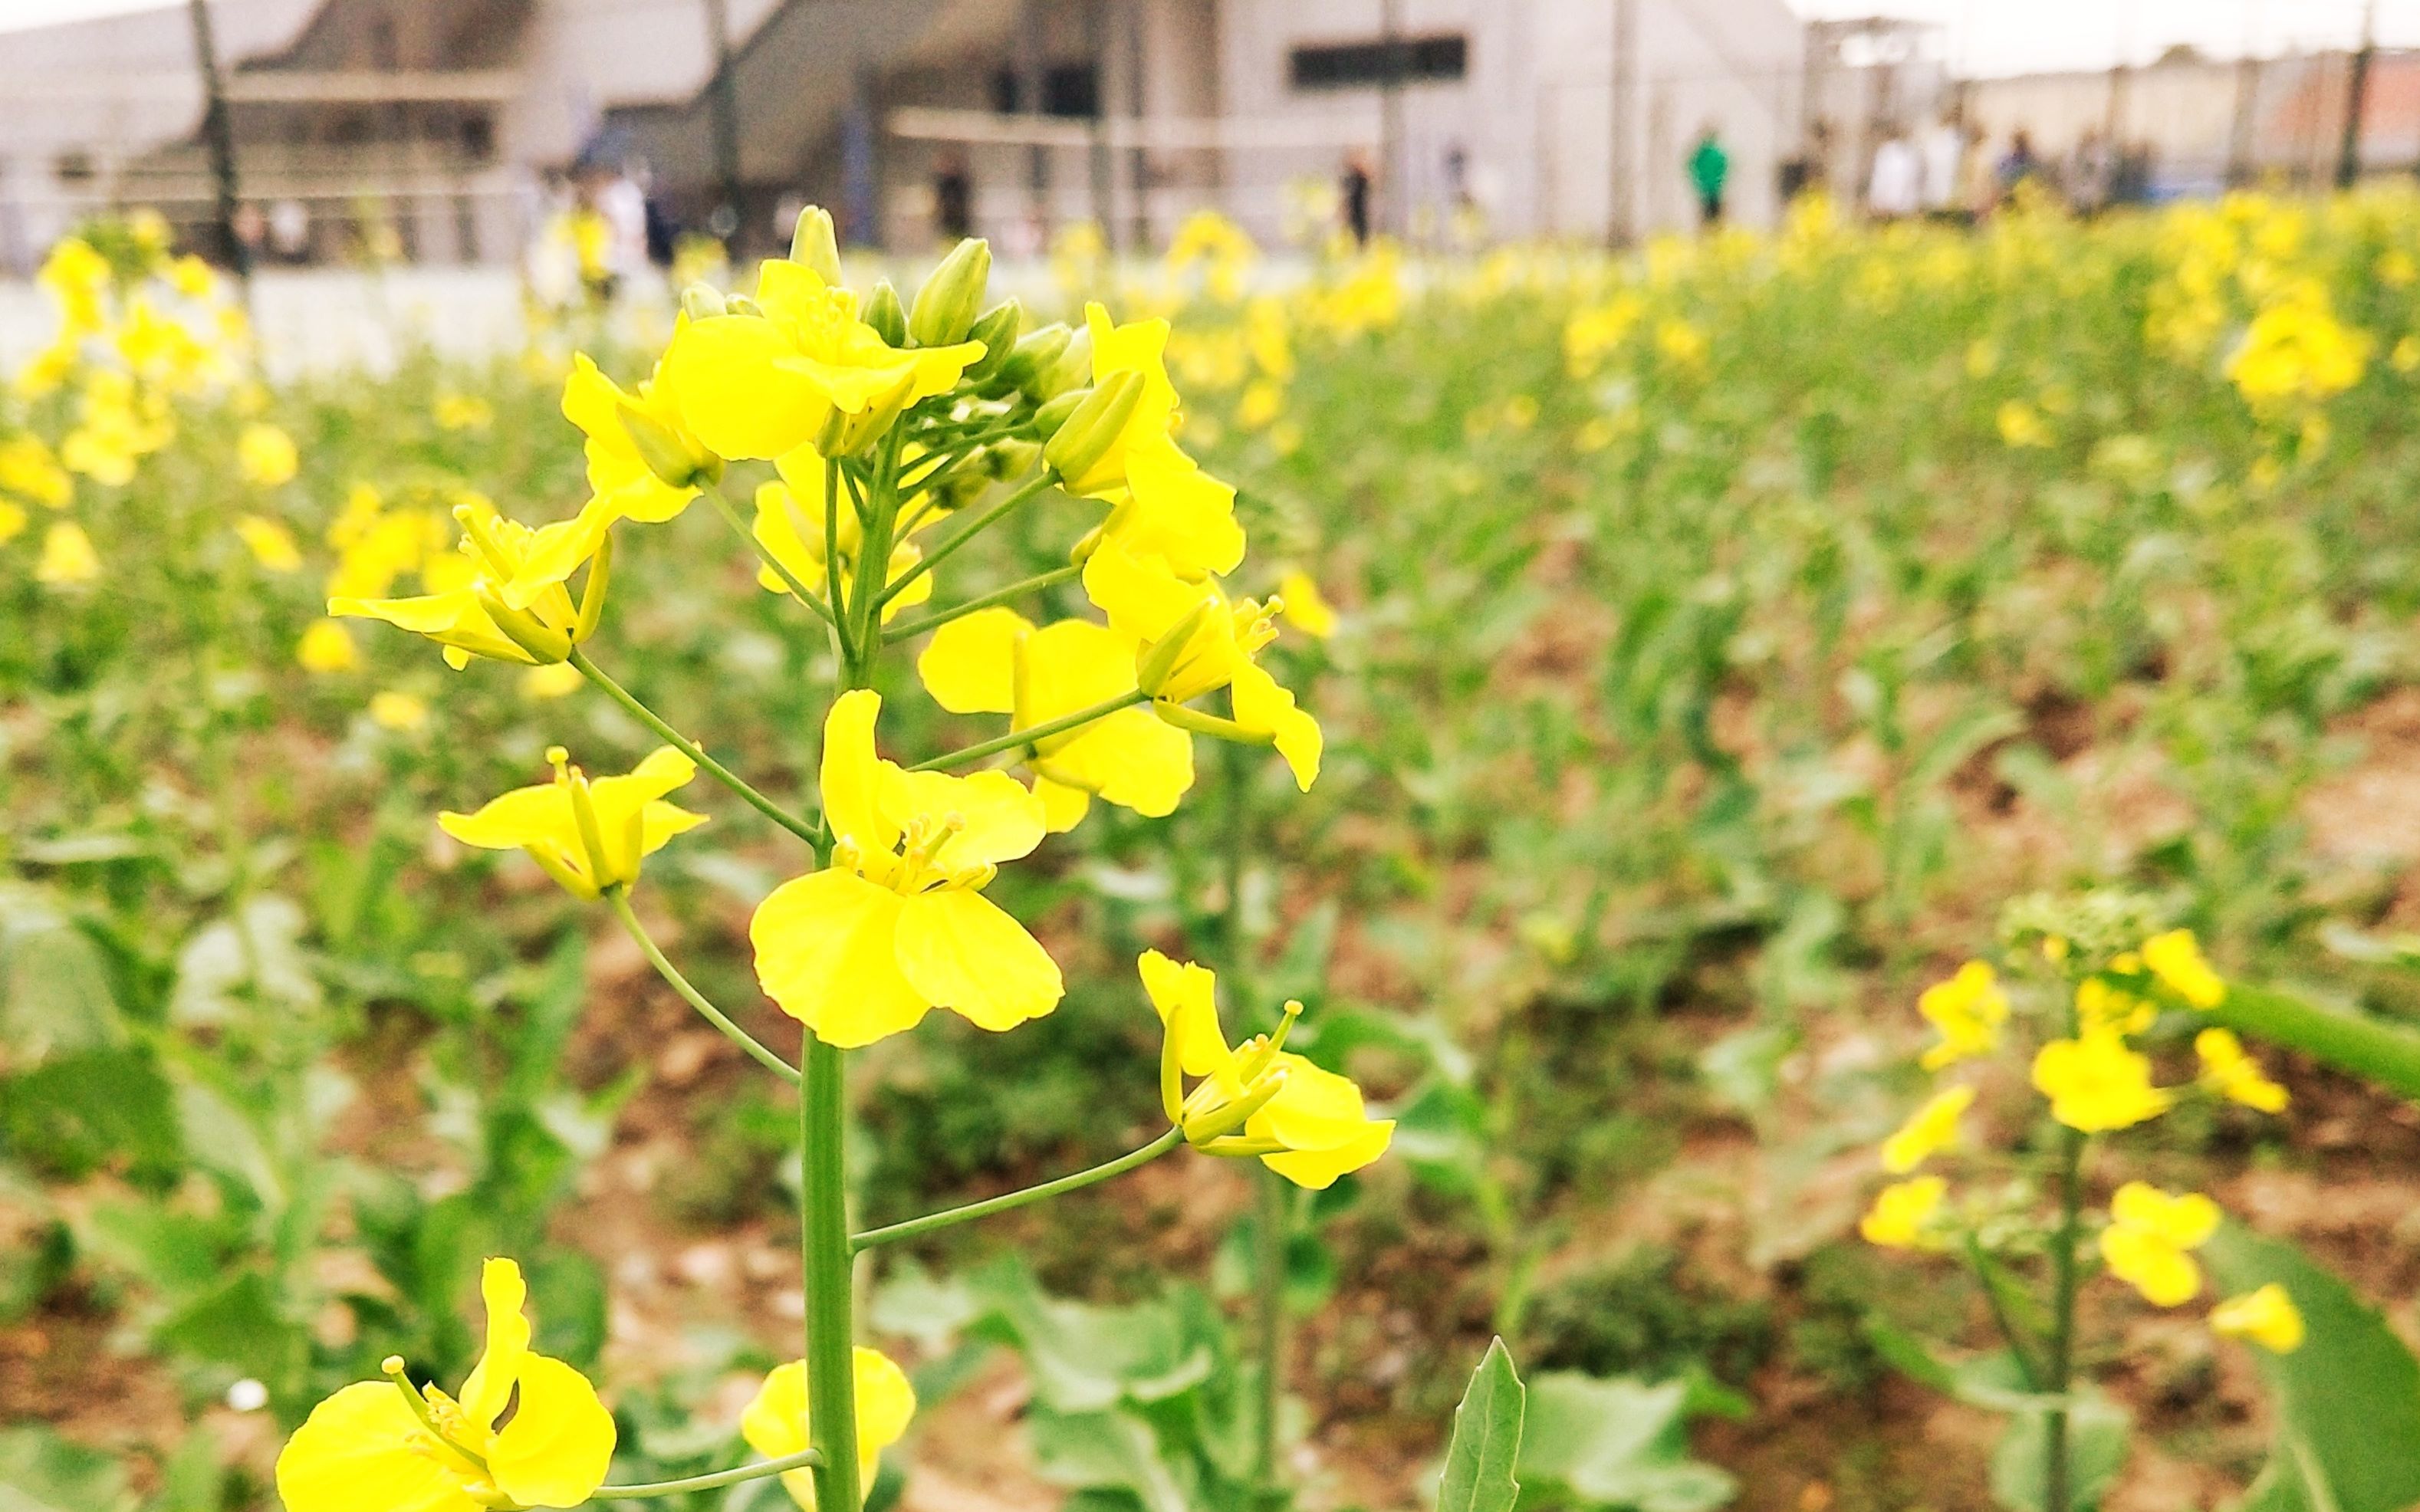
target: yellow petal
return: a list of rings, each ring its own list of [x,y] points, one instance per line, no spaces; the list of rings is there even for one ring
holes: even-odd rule
[[[1376,1162],[1390,1145],[1394,1119],[1365,1122],[1351,1139],[1326,1149],[1279,1152],[1262,1156],[1264,1165],[1296,1185],[1312,1190],[1325,1190],[1341,1176]]]
[[[892,851],[901,836],[897,822],[885,814],[882,795],[885,764],[876,754],[873,733],[881,705],[880,695],[865,688],[844,693],[833,704],[826,719],[820,782],[826,820],[836,839],[851,841],[868,854]]]
[[[810,1445],[810,1431],[806,1366],[803,1361],[793,1361],[776,1367],[768,1376],[740,1417],[741,1434],[750,1446],[766,1458],[779,1458],[801,1452]]]
[[[483,1265],[481,1288],[486,1315],[486,1347],[481,1359],[464,1383],[460,1403],[465,1413],[482,1429],[490,1428],[511,1397],[526,1359],[532,1330],[524,1312],[528,1290],[517,1263],[509,1258],[490,1257]]]
[[[1063,784],[1039,774],[1034,779],[1032,792],[1043,804],[1047,829],[1054,835],[1072,831],[1089,812],[1091,795],[1084,788]]]
[[[1195,779],[1191,735],[1165,722],[1147,708],[1124,709],[1088,726],[1035,764],[1036,769],[1052,779],[1087,790],[1146,817],[1161,817],[1172,812]]]
[[[919,992],[937,1006],[951,1009],[985,1029],[1002,1030],[1052,1011],[1064,992],[1060,970],[1041,945],[1014,918],[971,889],[948,887],[907,899],[898,916],[898,966]]]
[[[1187,1076],[1209,1076],[1230,1068],[1233,1057],[1218,1021],[1215,973],[1194,963],[1178,963],[1156,949],[1143,951],[1137,964],[1147,995],[1168,1033],[1177,1039],[1180,1066]]]
[[[1295,778],[1299,791],[1309,792],[1318,775],[1324,746],[1323,733],[1313,717],[1297,708],[1293,694],[1256,663],[1238,657],[1232,671],[1231,695],[1235,720],[1249,730],[1272,733],[1276,747]]]
[[[957,714],[1015,712],[1016,660],[1018,640],[1034,632],[1032,624],[1012,609],[992,607],[940,625],[917,659],[917,671],[927,691],[945,709]],[[1126,653],[1126,673],[1131,684],[1133,656]],[[1053,716],[1032,715],[1036,723]]]
[[[906,773],[894,767],[884,773],[886,816],[903,826],[914,820],[954,823],[959,828],[934,855],[935,865],[952,871],[997,864],[1027,856],[1039,844],[1047,830],[1043,804],[1021,783],[1003,771],[984,771],[962,779],[937,772]]]
[[[1112,628],[1139,641],[1155,641],[1192,612],[1209,593],[1205,585],[1185,581],[1158,557],[1142,558],[1133,555],[1113,540],[1105,540],[1088,560],[1082,578],[1088,598],[1106,614]]]
[[[522,1365],[514,1415],[492,1440],[487,1453],[495,1482],[504,1493],[524,1506],[567,1508],[582,1505],[607,1476],[617,1437],[614,1420],[599,1400],[592,1384],[569,1364],[535,1354]]]
[[[934,1001],[915,989],[900,970],[896,939],[903,902],[898,895],[843,870],[830,869],[784,883],[760,904],[749,927],[760,985],[775,1003],[830,1044],[853,1049],[915,1026]]]
[[[853,1349],[852,1366],[857,1412],[859,1458],[861,1479],[870,1486],[877,1469],[881,1451],[899,1441],[912,1418],[917,1401],[905,1371],[879,1351],[861,1346]],[[805,1363],[789,1362],[770,1372],[741,1417],[741,1431],[751,1447],[768,1459],[801,1452],[812,1441]],[[812,1473],[794,1471],[782,1476],[785,1488],[807,1512],[815,1508]]]
[[[410,1447],[422,1426],[393,1383],[380,1381],[350,1384],[320,1403],[282,1449],[275,1466],[276,1488],[287,1512],[485,1512],[463,1489],[463,1480],[447,1463]]]
[[[676,399],[683,424],[711,452],[727,458],[774,458],[814,440],[831,406],[812,381],[784,364],[793,348],[773,322],[759,317],[726,316],[689,322],[674,340],[663,360],[661,379]]]
[[[503,850],[546,845],[570,856],[584,855],[567,789],[554,783],[512,790],[489,801],[473,813],[441,812],[437,819],[442,830],[458,841],[478,848]]]

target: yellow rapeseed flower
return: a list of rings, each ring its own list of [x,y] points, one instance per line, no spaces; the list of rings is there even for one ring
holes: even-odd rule
[[[2223,1335],[2247,1339],[2275,1353],[2288,1353],[2302,1347],[2306,1334],[2304,1319],[2286,1288],[2273,1281],[2245,1294],[2224,1301],[2212,1310],[2209,1319],[2213,1330]]]
[[[1149,950],[1138,960],[1141,980],[1164,1028],[1161,1078],[1164,1113],[1193,1147],[1219,1156],[1259,1157],[1264,1165],[1298,1186],[1318,1190],[1378,1159],[1390,1145],[1395,1120],[1368,1119],[1358,1085],[1281,1047],[1302,1006],[1287,1003],[1284,1020],[1275,1036],[1257,1036],[1231,1049],[1218,1020],[1214,973]],[[1181,1086],[1185,1075],[1201,1079],[1189,1094]]]
[[[584,1504],[605,1478],[616,1442],[614,1422],[587,1380],[568,1364],[531,1351],[532,1327],[523,1314],[527,1286],[511,1259],[489,1258],[483,1269],[482,1291],[487,1312],[486,1349],[456,1399],[435,1386],[412,1386],[399,1358],[388,1360],[388,1381],[349,1384],[319,1404],[280,1452],[275,1468],[277,1489],[287,1512],[475,1512],[487,1508],[570,1508]]]
[[[381,690],[373,696],[366,708],[373,722],[385,729],[398,733],[415,733],[425,728],[428,720],[429,711],[427,702],[419,696],[400,690]]]
[[[1338,627],[1337,612],[1310,575],[1300,570],[1292,570],[1283,575],[1278,586],[1278,597],[1281,605],[1281,615],[1289,625],[1316,639],[1325,640],[1332,638]]]
[[[628,775],[588,779],[559,746],[546,753],[557,772],[552,781],[503,794],[473,813],[441,812],[438,823],[447,835],[484,850],[521,849],[568,892],[592,902],[607,887],[630,886],[639,879],[643,860],[675,837],[706,822],[706,817],[665,802],[665,795],[691,780],[697,768],[689,757],[667,746],[654,751]]]
[[[2139,951],[2143,964],[2164,984],[2195,1008],[2213,1008],[2226,999],[2226,984],[2201,954],[2196,938],[2190,930],[2171,930],[2145,941]]]
[[[2113,987],[2101,978],[2092,977],[2078,983],[2075,994],[2076,1019],[2086,1033],[2105,1029],[2127,1035],[2139,1034],[2150,1026],[2157,1014],[2151,1003]]]
[[[1135,642],[1109,627],[1071,619],[1039,629],[1011,609],[993,607],[941,625],[918,659],[917,670],[928,692],[951,713],[1007,713],[1013,730],[1031,729],[1136,691]],[[1065,832],[1083,818],[1094,795],[1153,818],[1171,813],[1195,779],[1190,736],[1140,706],[1131,706],[1031,745],[1026,759],[1051,833]]]
[[[2040,414],[2032,405],[2017,398],[2004,401],[1996,412],[1995,424],[2005,445],[2016,449],[2049,447],[2053,441],[2052,433]]]
[[[906,770],[877,756],[873,739],[880,695],[862,688],[843,694],[827,716],[821,774],[824,818],[835,842],[830,867],[783,884],[757,908],[750,929],[760,983],[769,997],[828,1044],[856,1048],[912,1027],[934,1007],[949,1008],[984,1028],[1001,1030],[1052,1011],[1064,992],[1059,967],[1021,924],[981,895],[1001,863],[1030,854],[1047,832],[1043,803],[1006,772],[984,771],[966,778]]]
[[[319,619],[306,628],[297,646],[297,661],[307,671],[322,673],[349,671],[358,664],[358,652],[349,633],[341,622],[332,619]]]
[[[30,432],[23,432],[0,441],[0,495],[53,508],[65,507],[73,498],[73,479],[39,437]]]
[[[2207,1196],[2193,1193],[2170,1195],[2141,1181],[2128,1181],[2113,1195],[2110,1225],[2100,1236],[2100,1249],[2113,1274],[2135,1288],[2147,1300],[2159,1306],[2175,1306],[2191,1300],[2201,1288],[2201,1272],[2189,1252],[2207,1242],[2219,1226],[2221,1211]]]
[[[661,365],[659,381],[670,386],[688,429],[713,453],[725,458],[772,458],[812,442],[831,453],[851,454],[885,432],[908,405],[952,389],[967,366],[985,353],[980,341],[930,348],[896,349],[861,317],[859,297],[799,262],[776,258],[762,264],[753,313],[717,315],[680,322]]]
[[[1233,516],[1233,488],[1202,470],[1175,442],[1179,400],[1164,365],[1170,323],[1160,317],[1117,325],[1098,302],[1086,306],[1095,386],[1125,380],[1140,384],[1133,408],[1104,447],[1062,484],[1068,493],[1111,501],[1112,509],[1101,533],[1134,555],[1163,557],[1172,571],[1187,579],[1233,571],[1243,558],[1246,539]]]
[[[2289,1103],[2288,1090],[2268,1077],[2258,1062],[2246,1052],[2235,1033],[2223,1027],[2211,1027],[2198,1032],[2194,1043],[2201,1067],[2200,1081],[2220,1096],[2272,1115],[2282,1112]]]
[[[660,368],[634,391],[623,391],[584,354],[576,354],[561,400],[562,414],[583,433],[586,477],[592,496],[576,519],[577,528],[552,538],[525,566],[521,577],[530,584],[563,581],[595,548],[594,539],[621,518],[657,524],[676,517],[697,495],[696,478],[711,475],[721,465],[684,425],[678,406]]]
[[[30,522],[30,517],[22,506],[4,497],[0,497],[0,544],[4,544],[23,532]]]
[[[1108,616],[1109,626],[1138,646],[1138,677],[1162,717],[1182,727],[1231,738],[1272,743],[1287,763],[1300,789],[1308,792],[1318,774],[1324,741],[1319,725],[1254,657],[1277,635],[1273,622],[1283,602],[1229,601],[1216,582],[1187,581],[1162,558],[1137,558],[1115,540],[1105,540],[1087,562],[1083,576],[1087,594]],[[1229,691],[1232,723],[1199,715],[1184,705],[1223,687]]]
[[[1976,1098],[1972,1087],[1959,1086],[1944,1089],[1929,1100],[1881,1147],[1881,1165],[1889,1175],[1904,1175],[1920,1167],[1931,1155],[1955,1146],[1959,1138],[1959,1120]]]
[[[493,406],[485,398],[453,392],[442,392],[435,397],[432,408],[432,418],[441,429],[451,431],[485,432],[492,425],[494,419]]]
[[[562,661],[597,628],[609,577],[611,536],[584,518],[556,522],[535,531],[498,514],[486,501],[473,498],[457,504],[455,514],[463,530],[462,555],[453,561],[458,575],[424,595],[400,599],[333,595],[327,608],[331,616],[376,618],[439,642],[449,665],[460,670],[473,656],[527,665]],[[582,597],[577,606],[561,579],[549,576],[565,557],[584,555],[592,562]]]
[[[73,588],[90,584],[101,576],[101,564],[87,533],[75,522],[63,520],[53,523],[45,533],[42,549],[34,573],[37,581],[52,587]]]
[[[550,701],[568,696],[583,685],[585,678],[577,667],[566,662],[529,667],[520,674],[520,688],[524,697],[537,701]]]
[[[2115,1029],[2099,1029],[2072,1039],[2052,1041],[2040,1047],[2032,1068],[2032,1085],[2051,1100],[2053,1118],[2069,1127],[2086,1133],[2114,1131],[2137,1124],[2166,1111],[2173,1104],[2173,1094],[2151,1086],[2149,1058],[2129,1048]]]
[[[233,527],[259,566],[270,572],[289,573],[301,570],[303,563],[291,532],[281,522],[255,514],[244,514],[235,520]]]
[[[1926,1070],[1938,1070],[1962,1059],[1988,1054],[1996,1047],[2009,1008],[1991,964],[1980,961],[1968,961],[1949,979],[1927,988],[1918,999],[1918,1012],[1938,1030],[1942,1040],[1925,1052],[1920,1062]]]
[[[1937,1227],[1947,1191],[1947,1180],[1936,1175],[1898,1181],[1884,1188],[1859,1224],[1860,1234],[1869,1242],[1882,1247],[1937,1251],[1946,1247],[1946,1240]]]
[[[274,487],[291,480],[299,471],[299,452],[292,439],[282,429],[266,422],[255,422],[244,426],[238,439],[239,470],[245,482],[259,487]]]
[[[853,1376],[861,1482],[870,1488],[877,1472],[880,1453],[902,1438],[918,1405],[907,1373],[879,1350],[858,1345],[853,1350]],[[770,1372],[741,1416],[741,1433],[751,1447],[769,1460],[800,1453],[811,1445],[811,1418],[805,1362],[794,1360]],[[783,1484],[804,1512],[815,1512],[816,1501],[812,1471],[795,1470],[782,1474]]]

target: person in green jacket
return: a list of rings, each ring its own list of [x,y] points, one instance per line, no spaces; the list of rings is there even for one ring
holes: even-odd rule
[[[1687,160],[1687,170],[1698,195],[1703,226],[1711,226],[1720,222],[1723,216],[1725,189],[1730,166],[1730,156],[1722,144],[1717,127],[1710,122],[1702,128],[1694,149]]]

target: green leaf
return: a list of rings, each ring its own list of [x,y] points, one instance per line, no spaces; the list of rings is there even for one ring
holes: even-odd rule
[[[2285,1288],[2304,1319],[2307,1338],[2299,1350],[2282,1356],[2248,1344],[2273,1398],[2279,1430],[2262,1505],[2310,1508],[2317,1512],[2398,1512],[2420,1500],[2420,1364],[2378,1312],[2294,1245],[2228,1224],[2201,1252],[2222,1291],[2234,1296],[2273,1282]]]
[[[138,1166],[159,1169],[172,1165],[179,1150],[178,1131],[171,1113],[172,1092],[149,1057],[132,1049],[100,1049],[54,1058],[29,1073],[7,1081],[0,1094],[0,1139],[39,1165],[80,1175],[114,1156],[123,1156]]]
[[[2132,1420],[2126,1408],[2089,1389],[2078,1393],[2069,1414],[2068,1447],[2072,1506],[2079,1512],[2089,1512],[2123,1465],[2129,1452]],[[1990,1469],[1990,1485],[1996,1502],[2014,1512],[2043,1512],[2047,1502],[2045,1480],[2049,1412],[2032,1409],[2013,1414],[1994,1451]]]
[[[1028,1426],[1038,1472],[1052,1483],[1077,1489],[1116,1489],[1132,1493],[1147,1512],[1190,1512],[1189,1502],[1175,1473],[1164,1460],[1149,1425],[1129,1413],[1106,1412],[1065,1414],[1039,1407],[1029,1415]]]
[[[1677,1381],[1652,1386],[1629,1378],[1600,1379],[1569,1372],[1541,1375],[1529,1381],[1518,1468],[1523,1506],[1551,1502],[1556,1488],[1586,1504],[1644,1512],[1709,1512],[1730,1502],[1737,1486],[1724,1471],[1690,1458],[1683,1427],[1689,1386]]]
[[[111,1456],[65,1442],[45,1427],[35,1426],[0,1430],[0,1512],[115,1512],[132,1505],[122,1468]]]
[[[1516,1473],[1523,1430],[1526,1393],[1500,1337],[1494,1339],[1474,1372],[1455,1413],[1437,1500],[1438,1512],[1511,1512],[1520,1491]]]
[[[220,1462],[220,1451],[216,1434],[205,1425],[189,1430],[162,1468],[159,1488],[144,1505],[143,1512],[219,1512],[224,1504],[225,1473]]]
[[[125,1043],[125,1029],[100,949],[37,889],[9,888],[0,892],[0,1043],[22,1068],[39,1064],[54,1056],[115,1048]]]
[[[2273,990],[2232,983],[2224,1001],[2200,1015],[2254,1038],[2301,1052],[2332,1066],[2374,1082],[2412,1101],[2420,1102],[2420,1034],[2352,1012],[2323,1009]]]
[[[240,916],[218,919],[198,930],[178,951],[177,982],[170,1000],[170,1019],[181,1025],[216,1025],[232,1021],[247,991],[266,1003],[302,1010],[318,1005],[321,990],[300,942],[308,925],[302,908],[288,898],[267,893],[249,900]]]

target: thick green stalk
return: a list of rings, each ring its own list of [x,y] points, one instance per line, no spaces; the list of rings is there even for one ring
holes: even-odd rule
[[[1172,1127],[1154,1141],[1106,1163],[1044,1183],[858,1234],[852,1242],[858,1250],[902,1241],[1052,1197],[1125,1174],[1177,1148],[1184,1138],[1182,1129]]]
[[[2082,1159],[2086,1137],[2081,1131],[2062,1127],[2059,1182],[2061,1216],[2051,1257],[2053,1268],[2053,1334],[2050,1341],[2046,1390],[2063,1399],[2072,1385],[2078,1277],[2077,1256],[2082,1194]],[[2072,1512],[2071,1467],[2069,1442],[2070,1413],[2064,1405],[2048,1412],[2044,1443],[2045,1512]]]
[[[896,623],[885,628],[882,639],[886,644],[905,640],[972,613],[1073,579],[1082,575],[1083,563],[1072,563],[1017,581],[945,609]]]
[[[954,750],[916,764],[909,770],[923,771],[942,769],[1026,746],[1080,727],[1145,701],[1146,696],[1137,690],[1095,703],[1051,720]]]
[[[845,1132],[845,1054],[807,1033],[801,1118],[802,1157],[802,1253],[807,1307],[806,1348],[811,1445],[824,1457],[814,1474],[819,1507],[857,1508],[862,1502],[858,1458],[853,1355],[853,1251],[846,1215]]]
[[[664,955],[637,918],[623,887],[607,888],[604,895],[649,963],[676,994],[751,1057],[795,1087],[800,1080],[799,1072],[778,1054],[753,1038],[696,990]]]
[[[813,846],[820,841],[821,829],[777,805],[688,739],[594,665],[579,648],[573,648],[568,658],[571,665],[637,719],[766,816]]]
[[[798,1469],[820,1466],[821,1453],[812,1448],[794,1455],[731,1469],[661,1482],[600,1486],[592,1495],[591,1501],[622,1501],[649,1499],[721,1488],[766,1478]]]

